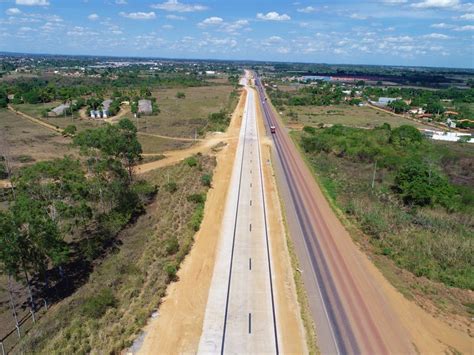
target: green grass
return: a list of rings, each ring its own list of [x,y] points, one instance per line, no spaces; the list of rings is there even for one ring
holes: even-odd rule
[[[327,106],[286,106],[282,116],[283,120],[287,123],[297,123],[305,125],[314,126],[321,124],[340,124],[349,126],[373,128],[387,122],[393,127],[397,127],[401,125],[408,124],[421,128],[430,128],[408,119],[382,112],[369,107],[364,107],[352,106],[344,104],[339,105]],[[298,117],[294,120],[289,115],[292,110]]]
[[[203,172],[213,171],[216,159],[204,156],[197,156],[198,166],[190,166],[183,162],[177,165],[157,170],[146,174],[146,179],[152,183],[158,185],[158,194],[155,201],[147,208],[146,214],[138,218],[136,222],[119,234],[117,248],[95,267],[87,282],[74,294],[53,307],[39,321],[23,340],[20,347],[15,348],[17,352],[36,353],[117,353],[131,345],[154,310],[158,309],[161,299],[165,294],[168,283],[176,279],[176,273],[182,261],[188,253],[193,243],[193,237],[198,226],[197,216],[204,203],[187,200],[189,195],[205,196],[208,189],[202,185],[200,178]],[[169,190],[165,188],[169,180],[176,184],[176,189]]]
[[[204,131],[208,123],[208,115],[226,109],[231,113],[238,102],[230,97],[233,90],[232,86],[228,85],[215,85],[213,86],[184,88],[174,89],[160,89],[153,92],[153,96],[157,98],[157,103],[161,112],[157,115],[146,116],[140,119],[139,127],[147,126],[147,132],[168,136],[173,136],[187,138],[194,138],[195,132],[199,133]],[[182,92],[186,95],[184,99],[180,99],[176,97],[176,92]]]

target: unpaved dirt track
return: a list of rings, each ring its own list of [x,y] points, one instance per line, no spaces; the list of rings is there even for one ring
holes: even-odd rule
[[[263,86],[258,85],[264,112],[267,122],[276,126],[274,137],[275,155],[279,163],[277,168],[280,185],[286,209],[288,222],[300,263],[313,317],[316,324],[320,349],[324,353],[365,353],[370,354],[393,353],[441,353],[451,347],[466,353],[472,353],[472,340],[468,335],[448,327],[405,299],[390,285],[357,247],[329,205],[301,156],[274,112],[264,98]]]

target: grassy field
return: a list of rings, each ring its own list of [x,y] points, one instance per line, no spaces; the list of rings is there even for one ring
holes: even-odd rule
[[[340,124],[348,126],[373,128],[373,127],[382,125],[384,123],[388,123],[393,127],[397,127],[401,125],[408,124],[413,125],[419,128],[430,128],[414,121],[386,113],[367,107],[352,106],[341,104],[340,105],[328,106],[286,106],[284,111],[282,117],[286,123],[297,123],[312,126],[316,126],[319,124]],[[296,119],[289,116],[291,111],[297,115]]]
[[[13,168],[16,169],[26,164],[32,163],[36,161],[47,160],[61,157],[66,154],[75,154],[77,151],[70,146],[70,139],[61,136],[61,135],[54,133],[48,129],[28,121],[5,109],[0,109],[0,130],[2,133],[2,139],[6,139],[8,153],[11,157]]]
[[[198,228],[202,217],[203,201],[208,189],[201,181],[202,176],[211,172],[215,166],[215,159],[204,156],[196,156],[194,162],[185,161],[177,165],[151,172],[145,176],[148,181],[158,186],[158,194],[154,202],[148,206],[145,214],[138,218],[136,222],[121,232],[118,236],[116,246],[93,271],[87,281],[78,291],[49,310],[23,339],[22,343],[16,348],[16,352],[35,353],[117,353],[131,345],[152,313],[159,307],[161,298],[165,295],[167,284],[175,279],[176,271],[192,245],[195,232]]]
[[[167,139],[156,137],[143,135],[139,135],[138,137],[142,147],[144,153],[160,153],[171,150],[183,149],[192,146],[193,142],[180,141],[176,140]]]
[[[370,188],[375,167],[372,162],[363,159],[362,153],[370,151],[351,152],[355,149],[354,143],[344,150],[344,139],[351,134],[342,132],[333,136],[323,134],[323,130],[316,130],[313,148],[303,143],[302,137],[312,137],[306,132],[292,132],[295,141],[306,147],[305,155],[328,197],[342,212],[350,223],[348,227],[361,246],[369,252],[376,263],[399,290],[410,298],[427,299],[446,312],[468,316],[472,310],[472,298],[469,291],[474,285],[472,264],[473,210],[474,146],[468,144],[425,142],[417,148],[413,147],[406,150],[395,148],[401,158],[395,165],[377,166],[374,188]],[[406,154],[410,154],[410,160],[417,160],[416,156],[428,161],[433,170],[433,177],[438,170],[453,185],[452,198],[460,202],[449,209],[437,204],[419,206],[405,203],[395,189],[397,172]],[[359,147],[374,147],[374,133],[364,130],[359,130]],[[390,146],[385,143],[380,145],[379,158],[388,157]],[[335,144],[329,149],[317,150],[328,144]],[[386,133],[379,131],[375,136],[381,137]]]
[[[233,90],[232,86],[228,85],[214,85],[216,86],[196,87],[177,89],[161,89],[153,92],[153,96],[157,98],[157,102],[161,112],[157,115],[146,116],[139,119],[139,126],[142,131],[146,125],[148,133],[187,138],[194,138],[195,132],[199,133],[204,131],[208,122],[207,118],[210,113],[215,113],[223,109],[232,112],[237,102],[237,98],[231,102],[230,95]],[[177,92],[181,92],[185,94],[185,98],[179,99],[176,96]]]

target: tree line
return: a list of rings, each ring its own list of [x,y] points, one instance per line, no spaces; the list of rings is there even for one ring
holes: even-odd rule
[[[41,293],[45,299],[56,297],[53,293],[61,293],[75,283],[68,276],[73,272],[72,265],[83,265],[83,272],[87,272],[92,261],[100,255],[115,236],[134,216],[143,212],[145,204],[149,202],[156,192],[155,188],[144,181],[135,179],[134,167],[141,158],[142,149],[137,139],[136,128],[130,120],[124,118],[116,125],[105,125],[99,128],[86,130],[76,135],[73,140],[75,146],[79,147],[83,159],[77,159],[67,156],[61,159],[40,162],[20,170],[11,178],[12,190],[7,210],[0,210],[0,269],[2,273],[25,283],[28,287],[30,309],[33,316],[36,308],[34,291],[31,286],[32,277],[41,280],[42,288]],[[55,285],[51,285],[50,278],[59,280]]]

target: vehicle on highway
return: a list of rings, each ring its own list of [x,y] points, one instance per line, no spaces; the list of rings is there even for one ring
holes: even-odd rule
[[[274,134],[276,133],[276,127],[272,125],[271,127],[270,125],[270,131],[273,135]]]

